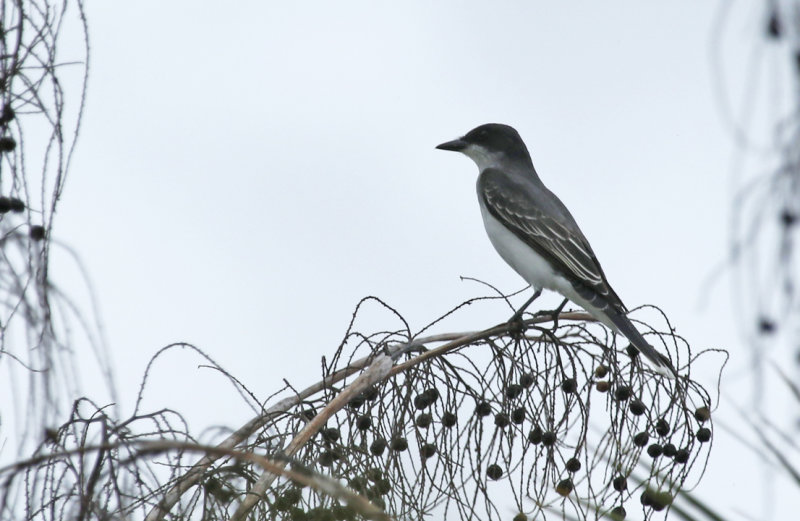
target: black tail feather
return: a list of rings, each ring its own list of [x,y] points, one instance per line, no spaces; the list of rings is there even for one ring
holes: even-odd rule
[[[647,342],[629,319],[623,314],[611,309],[607,309],[606,314],[610,320],[623,335],[630,341],[632,346],[643,355],[661,372],[670,376],[675,376],[676,372],[671,362],[668,358],[657,351]]]

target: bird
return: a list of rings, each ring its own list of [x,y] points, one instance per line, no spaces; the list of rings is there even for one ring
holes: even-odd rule
[[[627,316],[627,309],[610,284],[586,237],[565,205],[540,179],[524,141],[514,127],[497,123],[479,125],[462,137],[437,145],[437,149],[463,153],[478,165],[477,193],[483,222],[491,243],[502,258],[527,282],[534,288],[534,294],[511,319],[519,319],[524,309],[546,289],[554,291],[581,307],[597,320],[626,337],[634,348],[648,359],[657,371],[671,376],[676,373],[670,361],[648,343]],[[564,306],[566,299],[555,314]]]

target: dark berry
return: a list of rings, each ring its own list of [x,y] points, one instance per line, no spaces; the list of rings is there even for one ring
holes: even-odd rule
[[[443,426],[449,428],[457,424],[457,417],[454,413],[450,412],[445,412],[441,418],[441,422]]]
[[[646,409],[644,404],[640,399],[635,399],[630,402],[629,407],[630,410],[633,415],[639,416],[645,413]]]
[[[25,209],[25,205],[23,201],[17,198],[9,198],[10,207],[11,211],[15,213],[22,213]]]
[[[392,489],[392,483],[387,479],[382,479],[375,483],[375,487],[372,489],[379,495],[385,495],[389,493]]]
[[[522,387],[527,388],[531,386],[534,382],[535,380],[533,373],[526,373],[522,375],[521,376],[519,382],[519,383]]]
[[[651,506],[654,511],[662,511],[667,506],[672,503],[672,497],[669,493],[665,492],[656,492],[651,494],[651,498],[652,502]]]
[[[367,481],[364,477],[360,476],[356,476],[348,481],[348,484],[350,488],[358,492],[364,492],[368,485]]]
[[[698,422],[703,423],[710,419],[710,412],[708,407],[704,406],[699,407],[695,410],[694,417]]]
[[[383,474],[381,470],[377,468],[372,468],[367,471],[366,475],[367,479],[373,482],[376,482],[380,480],[383,476]]]
[[[561,385],[561,389],[566,393],[572,394],[576,392],[578,387],[577,381],[573,378],[568,378],[563,381]]]
[[[45,227],[38,225],[32,225],[29,231],[29,236],[35,241],[39,241],[45,239]]]
[[[623,521],[627,514],[625,509],[621,506],[617,506],[610,511],[611,516],[614,521]]]
[[[673,460],[678,463],[684,464],[688,462],[690,454],[689,450],[685,449],[678,449]]]
[[[422,393],[417,395],[414,399],[414,404],[417,409],[420,410],[424,409],[430,406],[432,402],[430,399],[430,396],[425,393]]]
[[[327,428],[321,430],[321,435],[324,440],[328,442],[336,442],[340,437],[340,433],[339,429],[335,428]]]
[[[340,454],[334,451],[326,451],[319,456],[318,462],[321,466],[326,467],[332,466],[333,462],[341,458]]]
[[[374,387],[370,387],[363,392],[363,397],[368,401],[374,401],[378,398],[380,393],[378,389]]]
[[[796,223],[797,219],[797,215],[790,210],[785,209],[781,212],[780,216],[782,224],[787,228],[791,227]]]
[[[663,452],[663,448],[660,444],[656,443],[652,443],[648,448],[647,451],[648,455],[654,458],[661,456]]]
[[[416,426],[420,428],[428,428],[432,422],[432,418],[431,414],[425,413],[421,413],[423,414],[418,415],[415,422]]]
[[[5,124],[9,122],[15,118],[15,112],[10,105],[6,105],[2,108],[2,112],[0,114],[0,124]]]
[[[431,404],[435,403],[438,399],[439,399],[440,395],[439,391],[435,388],[427,388],[422,394],[426,396]]]
[[[640,500],[643,506],[651,506],[653,501],[651,492],[648,490],[644,490],[640,497]]]
[[[675,457],[677,453],[677,449],[674,444],[670,443],[668,443],[664,445],[663,449],[663,453],[666,457],[670,457],[671,458]]]
[[[597,378],[604,378],[608,373],[608,367],[604,365],[600,365],[595,369],[594,374]]]
[[[543,445],[547,446],[551,446],[555,444],[557,440],[556,435],[553,431],[547,431],[542,434],[542,441]]]
[[[597,381],[595,385],[597,391],[604,393],[610,390],[610,382],[606,381]]]
[[[535,426],[530,432],[528,436],[528,440],[533,444],[537,444],[541,442],[543,438],[543,433],[541,427]]]
[[[774,332],[776,328],[776,324],[768,318],[763,317],[759,319],[758,326],[759,331],[763,334],[770,334]]]
[[[639,351],[631,344],[629,344],[626,349],[627,354],[632,358],[634,358],[638,357],[639,353]]]
[[[565,467],[568,472],[575,473],[581,469],[581,463],[577,458],[573,457],[566,461]]]
[[[571,493],[574,488],[574,486],[571,479],[565,479],[561,481],[556,485],[556,492],[560,495],[566,497]]]
[[[505,393],[508,399],[514,399],[518,397],[522,392],[522,386],[515,384],[511,384],[506,388]]]
[[[420,447],[420,453],[423,458],[431,458],[437,453],[437,449],[435,445],[431,443],[426,443]]]
[[[519,407],[512,412],[511,419],[514,424],[520,424],[524,422],[526,415],[526,407]]]
[[[353,410],[356,410],[362,406],[365,402],[365,399],[363,395],[359,394],[350,400],[347,406]]]
[[[8,136],[0,137],[0,153],[13,151],[16,147],[16,141],[12,137]]]
[[[372,443],[370,447],[370,451],[374,456],[379,456],[383,453],[385,449],[387,444],[385,439],[381,438],[376,438]]]
[[[485,401],[477,403],[475,410],[475,414],[479,417],[483,417],[488,416],[491,412],[491,407],[489,403]]]
[[[59,438],[59,430],[52,428],[44,428],[44,439],[46,443],[51,444],[58,444]]]
[[[291,505],[285,500],[283,496],[278,496],[275,500],[272,505],[276,511],[285,511],[289,509]],[[210,487],[205,487],[207,491]],[[213,494],[213,490],[209,491]]]
[[[514,521],[528,521],[527,515],[521,512],[514,516],[515,517],[511,520]]]
[[[300,415],[303,419],[311,421],[316,415],[316,411],[313,407],[305,409],[301,413]]]
[[[356,426],[358,430],[364,431],[368,429],[372,426],[372,418],[368,415],[361,415],[356,422]]]
[[[671,429],[667,421],[662,418],[657,421],[655,426],[655,430],[658,435],[663,437],[668,435]]]
[[[391,450],[401,452],[407,450],[408,446],[408,441],[403,437],[396,437],[391,440],[390,448]]]
[[[510,421],[510,420],[507,414],[501,413],[495,414],[495,418],[494,422],[497,427],[504,428],[509,425]]]
[[[711,433],[710,429],[706,428],[701,428],[697,431],[696,436],[697,440],[701,442],[701,443],[708,442],[711,438]]]
[[[639,432],[634,436],[633,441],[634,445],[641,447],[645,446],[649,440],[649,435],[645,432]]]
[[[202,485],[205,491],[216,499],[223,503],[228,503],[233,499],[234,495],[232,490],[224,486],[220,481],[215,478],[211,477]],[[276,498],[274,505],[276,510],[285,509],[289,508],[290,504],[287,499],[284,498],[285,494]]]
[[[487,469],[487,476],[493,480],[497,480],[501,478],[503,473],[502,468],[496,464],[491,464]]]
[[[612,485],[615,491],[621,492],[627,489],[627,481],[626,477],[622,476],[618,476],[612,480]]]
[[[630,398],[632,394],[632,391],[630,387],[623,385],[618,387],[615,391],[614,396],[617,401],[624,401]]]
[[[297,503],[301,500],[302,495],[300,490],[296,488],[289,488],[284,492],[282,496],[286,502],[292,505]]]

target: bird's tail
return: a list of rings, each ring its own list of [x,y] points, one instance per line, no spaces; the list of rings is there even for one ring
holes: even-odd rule
[[[613,310],[606,310],[606,315],[620,333],[624,335],[631,343],[633,347],[648,359],[657,371],[671,377],[675,377],[676,372],[669,359],[654,349],[643,337],[626,315],[620,312]]]

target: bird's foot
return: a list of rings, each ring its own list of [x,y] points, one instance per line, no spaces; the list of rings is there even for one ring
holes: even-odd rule
[[[541,294],[542,290],[538,288],[534,293],[532,297],[521,306],[507,322],[510,331],[514,331],[520,333],[526,329],[522,318],[525,311],[533,301],[537,299]]]
[[[565,298],[557,308],[553,310],[545,310],[537,312],[536,315],[537,317],[542,316],[550,316],[553,323],[552,331],[558,330],[558,322],[560,314],[563,309],[569,300]]]
[[[522,317],[522,313],[518,311],[518,312],[513,315],[506,323],[509,332],[514,335],[518,335],[523,333],[526,329],[524,321]]]

